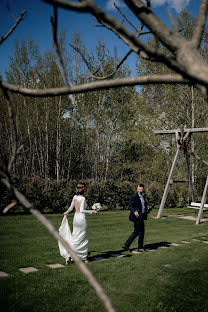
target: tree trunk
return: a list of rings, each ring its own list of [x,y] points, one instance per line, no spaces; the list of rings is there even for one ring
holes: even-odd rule
[[[58,102],[58,109],[57,122],[56,129],[57,127],[56,144],[56,179],[58,183],[60,179],[60,152],[61,142],[60,125],[61,106],[61,96]]]
[[[45,188],[46,190],[48,186],[49,170],[49,144],[48,127],[48,121],[49,117],[48,104],[46,100],[45,107],[46,114],[45,127],[45,139],[46,143],[45,150]]]

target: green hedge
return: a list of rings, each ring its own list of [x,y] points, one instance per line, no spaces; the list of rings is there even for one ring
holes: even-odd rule
[[[15,177],[13,183],[23,193],[34,206],[42,212],[55,213],[62,213],[67,209],[71,202],[76,186],[77,181],[61,181],[63,182],[50,181],[46,184],[44,180],[36,178],[31,179]],[[103,208],[110,210],[121,209],[127,209],[131,195],[136,192],[136,184],[128,181],[120,181],[108,180],[104,182],[98,182],[90,180],[91,181],[83,181],[87,184],[86,197],[89,208],[96,202],[100,202]],[[188,191],[186,186],[178,187],[180,186],[170,187],[167,199],[166,206],[171,207],[182,207],[186,205]],[[146,190],[148,202],[155,206],[159,206],[164,189],[164,185],[160,185],[158,182],[154,181],[146,186]],[[1,196],[0,205],[1,213],[14,197],[10,191],[8,191],[4,185],[1,189],[0,197]],[[20,207],[12,209],[9,213],[14,213],[22,211],[26,213],[28,212],[25,208]]]

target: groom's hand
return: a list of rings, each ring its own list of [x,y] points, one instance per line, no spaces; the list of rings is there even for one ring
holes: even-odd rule
[[[149,205],[148,207],[148,211],[150,211],[155,207],[153,205]]]
[[[138,211],[135,211],[134,214],[137,218],[139,215]]]

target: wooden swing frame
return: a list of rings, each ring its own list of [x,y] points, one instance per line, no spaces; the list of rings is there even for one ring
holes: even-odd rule
[[[164,191],[157,216],[157,219],[161,218],[162,214],[166,201],[170,185],[171,185],[175,182],[181,182],[183,181],[173,181],[172,178],[177,162],[180,152],[181,151],[183,151],[186,159],[187,169],[188,171],[189,185],[191,192],[192,202],[195,202],[194,187],[194,183],[193,185],[190,163],[189,154],[195,156],[193,152],[192,153],[188,153],[188,147],[192,134],[198,132],[208,132],[208,128],[196,128],[184,129],[184,125],[180,125],[180,129],[166,130],[157,130],[153,133],[161,135],[166,134],[175,134],[176,138],[176,142],[177,148],[175,156],[173,160],[171,168],[166,185]],[[196,221],[196,224],[200,224],[200,223],[202,216],[203,210],[206,200],[208,188],[208,175],[207,177],[202,197],[198,214]]]

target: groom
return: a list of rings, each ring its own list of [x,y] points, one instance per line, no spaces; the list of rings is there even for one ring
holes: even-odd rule
[[[152,210],[147,208],[147,204],[144,197],[143,193],[144,189],[144,185],[143,184],[139,184],[137,188],[137,193],[136,193],[131,197],[129,205],[130,214],[129,218],[134,224],[134,230],[125,243],[125,244],[121,247],[127,251],[130,251],[129,247],[136,237],[138,236],[138,251],[140,252],[144,252],[145,250],[143,246],[144,236],[144,220],[148,219],[147,218],[147,214]]]

